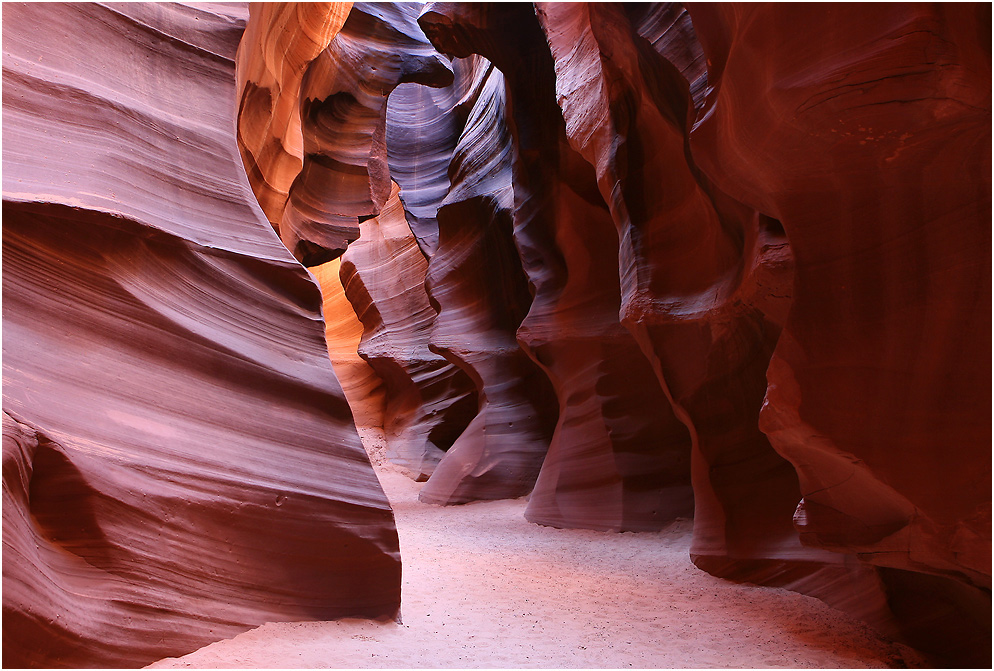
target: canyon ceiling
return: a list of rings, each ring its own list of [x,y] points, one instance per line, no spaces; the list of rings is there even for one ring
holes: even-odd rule
[[[721,578],[789,588],[819,598],[954,666],[990,666],[991,639],[991,5],[579,3],[3,4],[3,666],[134,666],[181,654],[269,621],[399,617],[401,557],[392,514],[355,427],[382,425],[390,459],[423,484],[422,502],[446,505],[530,495],[525,518],[537,524],[618,532],[658,531],[680,517],[694,517],[693,564]]]

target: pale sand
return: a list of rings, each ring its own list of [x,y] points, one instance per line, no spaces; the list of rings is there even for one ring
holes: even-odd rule
[[[769,668],[874,668],[922,666],[921,657],[912,649],[885,641],[857,621],[815,599],[781,589],[736,584],[717,579],[695,568],[689,560],[691,521],[682,519],[661,533],[609,533],[541,527],[524,521],[525,499],[443,507],[425,505],[416,500],[421,485],[400,474],[381,458],[382,440],[375,430],[362,430],[378,475],[395,511],[403,561],[402,624],[352,620],[329,622],[271,623],[177,659],[160,660],[152,668]]]

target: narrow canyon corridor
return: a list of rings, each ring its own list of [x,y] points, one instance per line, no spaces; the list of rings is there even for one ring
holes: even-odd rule
[[[340,2],[3,3],[3,103],[3,577],[3,668],[277,667],[394,668],[991,668],[992,227],[990,3]]]
[[[374,465],[395,512],[404,566],[401,624],[354,620],[323,622],[271,623],[182,657],[161,660],[147,668],[914,668],[925,665],[916,650],[880,639],[870,628],[815,599],[782,589],[734,583],[710,576],[687,561],[692,522],[684,519],[657,533],[615,533],[542,527],[524,521],[525,498],[442,507],[420,503],[416,497],[421,486],[376,456],[377,430],[360,429],[367,446],[373,444]]]

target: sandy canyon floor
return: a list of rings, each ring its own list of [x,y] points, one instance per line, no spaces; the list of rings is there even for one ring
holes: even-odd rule
[[[404,565],[401,624],[357,620],[268,624],[182,657],[161,660],[149,668],[816,668],[897,668],[922,666],[920,656],[912,649],[885,641],[857,621],[815,599],[785,590],[729,583],[697,570],[689,560],[691,521],[682,519],[660,533],[609,533],[541,527],[524,521],[525,499],[440,507],[417,502],[420,486],[382,461],[382,437],[367,429],[362,432],[383,487],[394,507]]]

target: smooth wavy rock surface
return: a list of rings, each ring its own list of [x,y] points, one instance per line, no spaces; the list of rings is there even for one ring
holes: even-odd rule
[[[555,61],[556,90],[570,141],[597,171],[598,187],[618,231],[622,322],[638,340],[692,438],[694,451],[695,532],[692,553],[697,563],[719,573],[713,564],[764,559],[813,560],[820,555],[802,547],[789,519],[798,499],[797,478],[790,464],[777,455],[758,428],[757,419],[766,385],[765,370],[780,328],[756,304],[757,273],[789,293],[789,255],[785,239],[743,207],[726,202],[727,212],[719,212],[708,187],[684,156],[685,129],[692,107],[686,80],[640,38],[620,5],[540,4],[537,11]]]
[[[820,597],[885,629],[892,624],[880,582],[874,571],[850,557],[803,548],[789,518],[799,497],[796,474],[773,450],[756,425],[765,387],[765,368],[789,304],[791,257],[786,241],[776,222],[750,211],[715,189],[685,156],[686,121],[692,109],[688,83],[639,36],[631,17],[617,5],[540,5],[537,13],[555,58],[556,89],[571,143],[597,171],[600,192],[618,232],[621,271],[620,304],[624,325],[639,340],[678,416],[692,433],[695,530],[691,555],[697,565],[719,576],[787,587]],[[670,446],[678,444],[670,428]],[[653,153],[643,151],[642,146],[657,147]]]
[[[357,427],[383,427],[385,407],[385,388],[381,378],[358,352],[364,329],[345,293],[340,277],[341,259],[334,260],[308,269],[317,281],[322,293],[326,338],[330,360],[352,411]]]
[[[662,2],[649,2],[645,3],[633,3],[626,7],[628,17],[639,36],[649,41],[654,49],[681,72],[688,83],[695,109],[699,109],[703,104],[707,90],[707,64],[703,49],[694,32],[694,27],[689,13],[682,3]]]
[[[292,59],[286,73],[287,83],[245,85],[239,112],[250,126],[256,117],[266,118],[274,104],[274,91],[298,92],[303,163],[294,176],[281,212],[277,202],[271,203],[266,214],[281,215],[277,223],[282,241],[305,266],[317,265],[340,256],[348,244],[359,236],[359,221],[380,213],[391,191],[385,139],[387,98],[400,83],[418,83],[440,87],[452,83],[451,66],[430,47],[415,21],[421,6],[416,3],[355,3],[341,29],[312,60],[305,63],[302,76],[296,66],[304,57]],[[253,15],[249,23],[260,22],[257,32],[266,36],[281,31],[286,11],[264,11]],[[321,40],[314,43],[306,34],[295,40],[291,30],[286,49],[302,43],[301,51],[309,55],[337,23],[336,7],[331,9],[335,19],[323,17]],[[238,63],[250,73],[258,69],[253,60],[268,58],[270,52],[246,51],[246,57]],[[264,141],[268,145],[279,141],[271,131],[262,131],[273,137]],[[254,170],[253,163],[246,163],[250,175]]]
[[[397,616],[401,569],[392,515],[352,424],[384,424],[392,457],[425,483],[422,501],[453,503],[530,494],[525,516],[541,524],[609,530],[658,529],[694,507],[692,562],[719,577],[787,587],[820,598],[931,654],[936,664],[988,668],[991,660],[991,383],[991,6],[954,4],[390,3],[283,3],[252,6],[9,4],[3,7],[4,666],[132,666],[185,652],[266,621]]]
[[[505,140],[489,142],[490,147],[506,147],[505,209],[512,209],[514,241],[534,298],[517,331],[517,339],[554,384],[550,391],[558,400],[558,422],[529,504],[527,519],[544,524],[619,530],[656,529],[693,511],[689,475],[690,443],[686,428],[677,421],[636,342],[619,323],[617,235],[607,209],[598,193],[593,169],[569,147],[555,95],[555,72],[548,46],[531,9],[525,6],[494,6],[483,9],[461,5],[432,6],[421,19],[434,42],[458,55],[471,48],[494,60],[505,74],[513,119],[502,120],[504,104],[492,105],[499,117],[484,124],[485,129],[507,125],[512,130]],[[461,163],[453,162],[453,169],[482,166],[488,143],[477,139],[478,149],[468,144]],[[452,282],[430,281],[433,293],[454,293]],[[463,192],[469,183],[482,193],[484,180],[463,178]],[[470,191],[460,215],[482,198]]]
[[[247,17],[238,6],[28,4],[3,6],[3,407],[4,411],[3,666],[135,666],[179,654],[269,621],[397,616],[400,593],[400,562],[392,513],[355,433],[351,414],[327,358],[317,288],[278,240],[258,208],[241,167],[234,136],[234,54]]]
[[[730,6],[691,7],[695,26],[709,60],[711,92],[690,140],[694,157],[725,191],[782,221],[796,259],[793,302],[771,363],[761,425],[776,449],[797,468],[803,498],[793,518],[805,545],[854,554],[884,568],[880,575],[916,624],[915,636],[950,636],[944,652],[981,654],[961,663],[990,665],[990,425],[991,91],[989,7],[977,5],[918,5]]]
[[[486,58],[467,58],[474,68],[466,73],[472,81],[464,104],[471,108],[450,163],[451,188],[438,212],[439,246],[430,263],[426,284],[433,301],[440,308],[431,337],[431,347],[462,368],[474,380],[479,401],[478,412],[419,494],[419,499],[428,503],[455,504],[478,500],[514,498],[530,493],[548,448],[555,412],[552,389],[544,375],[518,346],[515,333],[532,300],[512,236],[511,152],[504,111],[504,77]]]
[[[249,19],[237,53],[236,63],[238,114],[238,144],[250,184],[267,218],[276,226],[281,222],[291,186],[303,167],[303,138],[300,113],[301,83],[311,62],[323,52],[341,29],[350,13],[353,2],[268,2],[249,4]]]
[[[435,314],[425,289],[427,264],[407,223],[396,183],[382,215],[363,222],[359,239],[351,244],[342,259],[341,282],[348,298],[364,328],[357,352],[383,380],[385,391],[385,410],[382,424],[387,438],[387,457],[421,482],[431,475],[442,456],[472,419],[476,406],[473,384],[464,373],[428,347]]]
[[[556,103],[556,72],[548,44],[534,16],[528,29],[516,33],[530,45],[516,48],[542,69],[537,73],[517,71],[511,90],[516,128],[531,122],[533,132],[517,134],[515,196],[520,206],[516,214],[515,235],[535,297],[517,336],[553,382],[559,402],[559,419],[544,466],[528,504],[526,519],[543,524],[620,531],[654,531],[694,512],[690,477],[691,441],[686,428],[676,417],[637,342],[619,322],[620,301],[618,239],[609,210],[598,190],[595,170],[569,144],[562,114]]]
[[[390,176],[401,186],[400,197],[410,226],[424,255],[430,260],[438,246],[437,211],[449,190],[449,164],[472,105],[472,99],[466,99],[474,80],[475,60],[471,58],[452,60],[453,84],[442,88],[433,88],[411,83],[402,84],[395,89],[388,101],[386,133]]]

